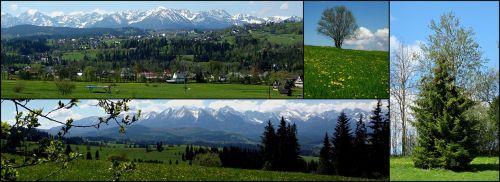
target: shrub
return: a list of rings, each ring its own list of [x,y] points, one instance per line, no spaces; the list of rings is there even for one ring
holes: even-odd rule
[[[18,74],[20,79],[25,80],[30,80],[31,78],[31,74],[29,72],[21,70]]]
[[[218,167],[222,166],[222,163],[220,159],[218,154],[210,152],[202,154],[200,154],[196,155],[193,160],[194,163],[201,166],[212,167]]]
[[[117,161],[126,162],[131,161],[128,158],[127,154],[123,153],[122,153],[118,155],[112,155],[108,157],[108,160],[113,161]]]
[[[73,83],[69,81],[65,80],[61,81],[56,81],[55,83],[59,93],[62,95],[66,95],[71,94],[76,87],[77,86]]]
[[[13,89],[15,93],[19,93],[23,91],[25,87],[25,83],[20,81],[18,82],[17,82],[15,86],[14,85]]]

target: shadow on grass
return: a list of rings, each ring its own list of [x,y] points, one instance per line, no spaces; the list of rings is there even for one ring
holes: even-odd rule
[[[499,171],[499,165],[497,164],[471,164],[471,167],[472,171],[476,172],[483,171]]]

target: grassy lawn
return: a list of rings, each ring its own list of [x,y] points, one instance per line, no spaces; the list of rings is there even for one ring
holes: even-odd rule
[[[78,60],[83,60],[85,54],[87,54],[87,55],[89,59],[96,58],[96,50],[88,50],[86,51],[80,51],[64,52],[62,58],[66,60],[75,60],[80,61]]]
[[[345,181],[365,181],[369,179],[347,177],[328,175],[320,175],[307,173],[293,172],[281,172],[257,170],[251,170],[231,168],[207,167],[194,165],[189,165],[187,161],[182,161],[178,152],[184,152],[185,145],[170,147],[164,146],[165,150],[161,152],[146,152],[144,148],[126,148],[120,144],[101,147],[91,146],[91,151],[93,158],[96,149],[100,151],[100,160],[89,160],[79,159],[70,163],[63,171],[43,180],[88,181],[92,181],[96,180],[103,181],[111,178],[111,171],[108,170],[111,166],[111,162],[107,160],[107,156],[114,154],[126,153],[129,159],[139,158],[148,160],[153,159],[165,161],[163,164],[137,163],[137,168],[134,172],[124,174],[121,179],[127,181],[137,181],[152,180],[156,181],[175,180],[228,180],[233,181],[240,180],[247,181],[251,180],[266,181],[336,181],[340,180]],[[31,181],[48,174],[59,167],[52,163],[41,164],[41,165],[26,167],[18,169],[20,174],[17,180],[24,181]],[[72,145],[71,147],[74,152],[77,148],[85,155],[87,150],[85,145]],[[22,161],[23,157],[15,155],[16,161]],[[6,154],[10,159],[14,155]],[[178,165],[175,164],[175,160],[179,161]],[[168,160],[172,160],[172,164],[169,164]]]
[[[437,169],[429,170],[416,168],[413,166],[413,162],[411,158],[407,157],[391,157],[390,162],[390,179],[393,181],[401,181],[405,180],[418,181],[435,181],[439,180],[462,181],[498,181],[499,177],[499,157],[476,157],[472,162],[472,170],[467,172],[456,172],[448,170],[442,169]]]
[[[187,165],[163,164],[137,163],[137,168],[134,172],[124,174],[120,180],[129,181],[176,181],[180,180],[199,181],[203,180],[216,181],[225,180],[234,181],[238,180],[247,181],[366,181],[369,179],[347,177],[328,175],[322,175],[294,172],[280,172],[256,170],[252,170],[229,168],[207,167],[193,165],[191,166]],[[78,160],[70,164],[63,172],[45,179],[45,180],[56,181],[105,181],[111,179],[111,172],[107,169],[111,167],[111,162],[103,160],[96,161],[82,160]],[[57,167],[53,164],[43,164],[39,166],[23,168],[19,170],[20,174],[18,180],[23,181],[31,181],[48,174]]]
[[[389,98],[389,53],[382,51],[367,51],[340,49],[331,47],[309,46],[305,46],[304,51],[305,77],[304,75],[305,83],[305,98],[343,98],[347,99],[354,98]]]
[[[90,98],[141,98],[139,99],[153,98],[157,99],[162,98],[268,98],[268,91],[269,87],[264,85],[225,84],[191,83],[187,85],[189,89],[185,94],[184,84],[152,83],[148,84],[142,83],[116,83],[117,86],[113,87],[111,94],[104,92],[104,89],[96,89],[92,93],[85,87],[89,85],[98,86],[105,86],[111,83],[74,82],[76,87],[72,94],[66,95],[61,95],[57,90],[55,83],[52,81],[32,81],[10,80],[2,80],[1,85],[1,98],[17,98],[30,99],[55,98],[59,99],[68,98],[77,98],[81,99]],[[282,96],[276,91],[271,91],[271,98],[298,98],[302,93],[302,88],[295,88],[292,97]],[[14,92],[14,88],[17,82],[24,82],[25,88],[19,93]]]

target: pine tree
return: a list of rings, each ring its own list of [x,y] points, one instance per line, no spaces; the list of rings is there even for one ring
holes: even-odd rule
[[[288,130],[287,124],[284,118],[282,116],[279,127],[277,131],[278,144],[277,145],[277,154],[275,155],[277,159],[276,160],[276,164],[272,166],[274,166],[278,170],[283,170],[287,167],[286,165],[287,159],[289,159],[288,155],[289,155],[287,151],[289,150],[288,147],[287,143],[289,128]]]
[[[273,126],[270,120],[269,120],[264,130],[263,136],[261,136],[261,142],[262,144],[260,146],[263,158],[266,164],[265,163],[265,168],[268,169],[273,169],[272,163],[273,164],[275,159],[274,156],[276,150],[277,142],[277,138],[274,127]]]
[[[96,150],[95,155],[95,160],[99,160],[100,156],[99,155],[99,150]]]
[[[349,123],[350,119],[346,116],[345,112],[341,112],[340,116],[338,117],[338,121],[332,138],[333,150],[333,164],[337,174],[345,176],[349,175],[351,170],[352,154],[351,155],[352,149],[352,137],[350,132]]]
[[[424,77],[421,81],[421,91],[416,101],[416,105],[413,109],[415,113],[416,121],[416,128],[418,132],[417,146],[414,151],[414,163],[416,167],[423,168],[432,168],[441,167],[454,170],[462,170],[467,168],[476,155],[476,147],[477,131],[475,126],[475,122],[467,119],[464,114],[473,104],[472,101],[465,96],[462,89],[456,86],[455,77],[450,72],[450,61],[443,57],[436,60],[436,66],[433,71],[432,75]]]
[[[87,151],[86,158],[88,160],[92,160],[92,156],[90,151]]]
[[[367,139],[367,134],[365,125],[363,121],[363,114],[361,114],[356,126],[355,134],[353,148],[354,146],[354,150],[353,152],[355,157],[354,158],[353,164],[354,170],[353,168],[354,173],[358,176],[366,176],[366,172],[367,168],[366,163],[369,159],[367,155],[367,143],[366,145]]]
[[[297,135],[297,130],[296,125],[294,122],[292,125],[288,124],[289,131],[288,129],[287,143],[288,151],[287,149],[288,156],[287,154],[288,158],[286,160],[286,166],[287,166],[286,170],[299,171],[301,170],[301,165],[299,164],[301,160],[301,158],[299,154],[300,150],[300,146],[298,142]]]
[[[389,144],[389,138],[390,136],[388,118],[384,118],[382,112],[382,103],[380,99],[379,99],[376,106],[372,112],[373,116],[370,117],[370,128],[372,128],[372,132],[370,135],[370,141],[373,152],[370,153],[370,169],[374,170],[383,175],[387,177],[389,170],[389,151],[390,153]]]
[[[323,141],[323,145],[321,149],[320,150],[319,162],[317,172],[320,174],[332,174],[333,170],[332,161],[332,148],[330,143],[329,138],[327,133],[325,133],[325,136]]]

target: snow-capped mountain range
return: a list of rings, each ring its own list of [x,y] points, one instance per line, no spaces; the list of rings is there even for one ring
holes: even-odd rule
[[[320,113],[309,113],[298,110],[289,110],[277,112],[270,112],[248,111],[241,112],[235,110],[231,107],[227,106],[216,110],[209,108],[196,108],[186,107],[168,108],[160,112],[153,112],[145,113],[141,116],[140,120],[127,128],[127,133],[130,131],[135,135],[128,134],[131,138],[145,138],[154,136],[159,137],[163,135],[172,135],[170,130],[177,129],[195,128],[202,132],[221,132],[225,135],[229,133],[257,141],[262,133],[266,124],[270,120],[277,129],[282,116],[286,121],[297,125],[299,139],[306,143],[320,143],[325,132],[332,133],[337,122],[340,112],[333,110],[327,111]],[[99,130],[92,128],[72,128],[69,134],[71,136],[103,136],[113,138],[120,138],[116,123],[110,121],[110,124],[101,126]],[[350,124],[353,133],[356,123],[362,113],[364,116],[364,120],[368,132],[372,132],[368,124],[371,112],[360,109],[347,109],[343,111],[351,119]],[[74,121],[74,125],[91,124],[98,121],[97,117],[89,117]],[[57,133],[61,127],[55,127],[48,130],[52,133]],[[140,129],[141,132],[135,131]]]
[[[235,25],[254,24],[258,24],[274,22],[275,23],[286,21],[302,21],[302,18],[297,16],[283,16],[259,17],[241,14],[231,15],[224,10],[213,10],[194,12],[183,9],[171,9],[160,6],[154,9],[143,11],[126,11],[110,13],[96,12],[66,14],[55,16],[50,16],[41,12],[32,10],[22,13],[17,16],[2,12],[1,17],[1,27],[6,28],[18,25],[25,24],[40,26],[67,27],[78,28],[90,28],[94,27],[111,28],[132,27],[148,29],[171,29],[194,28],[213,29],[224,28]]]

